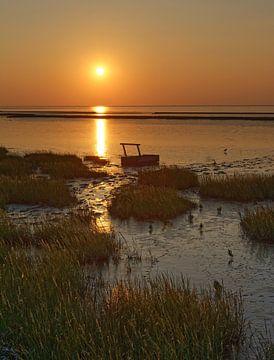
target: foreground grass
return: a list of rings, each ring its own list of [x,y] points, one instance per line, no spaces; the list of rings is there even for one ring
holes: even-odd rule
[[[216,297],[213,291],[205,290],[201,293],[182,279],[175,280],[171,277],[161,277],[146,282],[136,281],[132,283],[118,283],[114,287],[94,285],[85,275],[78,262],[69,254],[58,251],[50,250],[34,262],[26,254],[1,246],[0,251],[0,284],[1,288],[0,307],[0,331],[3,341],[16,351],[22,359],[90,359],[190,359],[222,359],[231,352],[232,348],[240,345],[244,334],[244,322],[240,295],[223,292],[221,296]]]
[[[4,206],[11,203],[20,204],[26,204],[33,205],[35,204],[52,206],[57,207],[63,207],[75,204],[76,202],[76,198],[70,194],[69,190],[62,180],[58,180],[36,179],[28,177],[13,178],[5,177],[0,177],[0,206]]]
[[[169,188],[140,185],[132,185],[123,187],[116,193],[109,207],[109,210],[112,215],[124,219],[132,217],[141,220],[154,219],[165,220],[171,218],[189,211],[195,207],[194,203],[186,199],[179,196],[176,190]]]
[[[174,188],[180,190],[184,190],[190,188],[199,186],[198,179],[196,174],[190,170],[184,168],[180,168],[176,166],[172,167],[163,167],[158,170],[148,170],[140,172],[138,179],[138,183],[144,185],[149,185]]]
[[[66,256],[68,256],[82,264],[107,262],[112,258],[117,258],[120,250],[120,245],[113,233],[102,232],[96,225],[90,213],[77,213],[62,217],[51,222],[44,220],[38,225],[33,225],[31,228],[26,225],[17,225],[10,220],[8,216],[4,211],[0,211],[0,243],[17,248],[33,246],[48,250],[62,250]]]
[[[90,170],[86,165],[84,165],[81,159],[75,155],[67,154],[57,154],[49,152],[39,152],[35,153],[25,154],[25,159],[35,168],[39,168],[44,173],[48,174],[54,178],[68,179],[75,178],[97,178],[107,176],[107,172]]]
[[[207,176],[202,178],[200,184],[200,194],[205,197],[227,200],[236,201],[241,201],[268,200],[266,199],[273,200],[274,198],[274,176],[268,175],[246,175],[234,174],[234,176]]]
[[[241,225],[244,232],[250,239],[259,241],[264,242],[274,242],[274,208],[268,207],[260,207],[252,210],[247,210],[241,220]]]

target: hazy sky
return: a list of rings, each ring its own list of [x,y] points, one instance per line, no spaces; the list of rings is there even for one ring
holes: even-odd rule
[[[120,104],[274,104],[274,0],[91,0],[0,0],[0,105],[97,105]],[[95,68],[100,65],[105,66],[106,74],[101,78],[95,76]]]

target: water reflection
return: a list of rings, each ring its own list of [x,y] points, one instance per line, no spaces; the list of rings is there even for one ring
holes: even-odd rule
[[[97,155],[101,157],[105,157],[106,153],[106,133],[105,135],[106,129],[106,120],[104,119],[96,119],[96,151]]]

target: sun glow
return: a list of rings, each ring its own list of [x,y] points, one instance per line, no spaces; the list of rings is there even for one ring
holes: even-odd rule
[[[97,76],[101,77],[105,75],[105,69],[102,67],[97,67],[95,71]]]
[[[100,157],[104,157],[106,154],[106,144],[105,127],[105,119],[96,119],[96,141],[97,139],[96,146],[96,151],[98,156]]]
[[[94,112],[99,115],[102,115],[106,113],[107,109],[105,106],[95,106],[93,109]]]

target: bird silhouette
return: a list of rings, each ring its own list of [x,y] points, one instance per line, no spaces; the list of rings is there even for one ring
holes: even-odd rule
[[[225,155],[226,154],[227,154],[228,149],[226,147],[224,150]]]
[[[234,256],[231,250],[229,248],[228,250],[228,254],[231,258],[232,257]]]
[[[151,223],[149,226],[149,234],[152,234],[153,230],[153,227]]]
[[[194,217],[191,212],[190,212],[188,216],[189,223],[193,223],[193,219]]]
[[[217,213],[219,216],[222,212],[222,207],[221,206],[217,208]]]
[[[203,205],[201,204],[199,204],[199,210],[202,211],[203,207]]]

